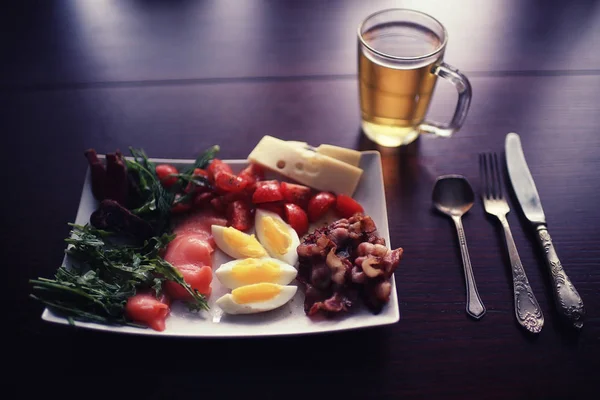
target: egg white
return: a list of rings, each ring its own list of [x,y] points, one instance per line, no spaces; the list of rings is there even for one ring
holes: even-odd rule
[[[267,251],[271,257],[281,260],[290,265],[294,266],[298,260],[297,247],[299,246],[300,242],[298,235],[294,229],[283,220],[280,216],[275,213],[267,211],[261,209],[257,209],[255,214],[255,225],[256,235],[259,241]],[[264,225],[263,221],[265,217],[271,217],[280,221],[283,225],[287,227],[287,233],[291,238],[291,244],[285,254],[280,254],[272,248],[271,249],[267,240],[264,231]]]
[[[282,286],[281,291],[274,297],[266,301],[241,304],[235,302],[232,295],[228,293],[223,296],[216,301],[216,305],[220,307],[226,314],[250,314],[264,312],[272,310],[281,307],[293,298],[297,290],[297,286]]]
[[[215,272],[215,274],[223,286],[229,289],[234,289],[248,284],[249,283],[240,282],[233,274],[233,268],[238,264],[245,260],[234,260],[221,265]],[[279,277],[273,281],[260,281],[262,282],[273,283],[281,285],[286,285],[293,281],[297,275],[297,270],[293,267],[280,260],[266,257],[259,260],[263,261],[276,263],[279,267]],[[259,281],[254,283],[260,283]]]

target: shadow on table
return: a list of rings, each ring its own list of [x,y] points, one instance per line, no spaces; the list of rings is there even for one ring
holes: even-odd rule
[[[389,201],[393,201],[394,197],[400,196],[402,198],[411,195],[414,191],[413,189],[422,182],[421,176],[423,172],[419,156],[420,140],[418,139],[408,145],[393,148],[381,146],[369,139],[359,130],[357,138],[357,143],[356,147],[361,151],[375,150],[380,152],[382,161],[384,184]]]

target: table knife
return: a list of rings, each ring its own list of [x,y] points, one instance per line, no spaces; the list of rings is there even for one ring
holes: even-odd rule
[[[555,299],[559,313],[571,324],[576,328],[582,328],[585,314],[584,306],[581,298],[565,271],[558,257],[547,228],[545,216],[535,184],[524,156],[519,135],[515,133],[510,133],[506,136],[505,145],[505,150],[508,173],[515,193],[524,215],[531,222],[535,229],[537,238],[545,252],[546,262],[549,268]]]

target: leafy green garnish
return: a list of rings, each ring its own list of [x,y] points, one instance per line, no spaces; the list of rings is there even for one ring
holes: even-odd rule
[[[143,150],[130,147],[130,151],[134,160],[125,160],[129,174],[135,174],[140,192],[143,202],[141,206],[131,211],[149,222],[155,229],[156,233],[162,232],[168,225],[170,216],[170,212],[175,196],[175,192],[167,191],[162,185],[156,173],[154,163],[151,162]]]
[[[138,288],[152,288],[158,296],[164,280],[173,281],[183,286],[193,298],[188,307],[195,310],[207,310],[208,306],[205,297],[189,286],[184,280],[181,272],[159,256],[159,253],[175,236],[165,234],[149,239],[141,246],[113,243],[110,239],[112,235],[107,232],[96,229],[88,225],[83,226],[72,224],[72,237],[66,239],[68,246],[67,253],[74,262],[71,268],[61,266],[53,279],[40,278],[29,282],[33,285],[33,297],[66,316],[78,320],[120,324],[129,324],[124,315],[124,311],[127,299],[136,294]]]
[[[208,149],[197,158],[193,164],[176,175],[179,180],[168,190],[163,187],[155,171],[155,164],[151,162],[143,150],[130,148],[131,155],[135,160],[126,160],[128,172],[134,175],[144,204],[130,211],[151,223],[155,228],[157,233],[162,232],[168,225],[172,205],[179,203],[185,203],[190,201],[193,193],[184,194],[176,199],[175,194],[179,192],[190,182],[203,186],[211,185],[207,180],[192,174],[195,168],[205,168],[221,149],[217,144]]]

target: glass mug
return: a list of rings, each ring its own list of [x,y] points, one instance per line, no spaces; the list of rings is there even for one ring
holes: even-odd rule
[[[444,26],[431,16],[420,12],[404,9],[390,9],[377,12],[369,16],[358,26],[358,53],[359,91],[363,133],[373,141],[383,146],[395,147],[412,143],[422,132],[448,137],[460,129],[467,115],[471,98],[471,87],[467,78],[457,70],[442,61],[448,38]],[[458,90],[458,101],[454,115],[450,123],[446,124],[424,121],[434,90],[438,76],[449,80]]]

